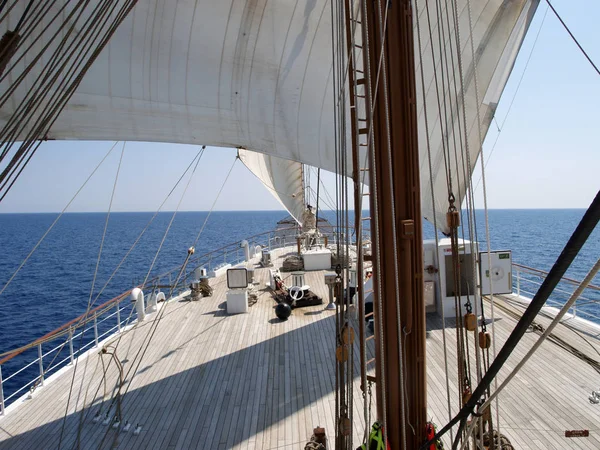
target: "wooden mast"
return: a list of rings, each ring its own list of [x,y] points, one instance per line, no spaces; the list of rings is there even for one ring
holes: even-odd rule
[[[424,443],[426,418],[425,315],[423,296],[422,224],[419,169],[412,13],[412,0],[365,0],[366,16],[362,34],[368,39],[370,86],[372,94],[367,102],[367,109],[372,108],[373,156],[370,174],[371,211],[380,211],[371,220],[371,231],[378,227],[379,233],[373,233],[374,274],[380,282],[375,282],[376,350],[376,383],[378,406],[378,417],[382,418],[385,410],[389,448],[393,450],[406,449],[417,449]],[[402,355],[404,367],[404,392],[401,382],[400,361]],[[384,346],[380,345],[379,332],[383,332]],[[400,331],[398,327],[398,313],[402,318]],[[399,295],[400,312],[397,307],[397,291]],[[406,410],[402,410],[403,395]],[[380,54],[383,58],[380,70]],[[395,221],[392,213],[392,206],[395,212]],[[399,347],[400,338],[404,344]]]

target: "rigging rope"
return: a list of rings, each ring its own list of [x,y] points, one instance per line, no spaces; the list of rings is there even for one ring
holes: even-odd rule
[[[547,4],[552,10],[555,15],[563,26],[574,42],[591,65],[598,75],[600,75],[600,70],[592,60],[588,54],[583,48],[579,42],[575,37],[569,28],[558,13],[550,1],[551,0],[546,0]]]
[[[477,387],[474,391],[472,397],[456,416],[437,433],[434,439],[438,439],[457,423],[460,422],[459,431],[464,427],[468,416],[478,404],[480,398],[506,361],[542,307],[549,296],[553,291],[580,250],[589,237],[600,220],[600,191],[599,191],[558,258],[511,334]],[[427,444],[432,444],[428,441],[421,449],[425,449]]]
[[[87,317],[91,309],[93,293],[101,258],[113,202],[125,149],[125,141],[123,144],[112,190],[105,222],[102,235],[96,263],[92,281],[86,311],[83,316]],[[72,378],[70,383],[68,396],[62,423],[58,447],[60,449],[62,442],[69,408],[72,394],[73,387],[78,366],[79,358],[76,358],[72,372]],[[90,358],[86,358],[84,369],[79,391],[75,403],[75,411],[77,407],[83,386],[83,383]],[[81,349],[87,323],[84,323],[80,336],[78,348]]]
[[[38,241],[30,252],[3,287],[0,291],[0,296],[5,291],[22,268],[27,262],[59,220],[68,208],[87,184],[96,172],[108,157],[119,142],[115,142],[111,148],[93,170],[59,214],[58,216]]]
[[[441,308],[442,326],[442,333],[444,360],[445,377],[448,414],[448,419],[451,420],[452,416],[450,386],[448,371],[448,358],[445,315],[444,308]],[[429,123],[426,103],[424,100],[424,122],[428,164],[430,179],[430,187],[431,191],[432,205],[436,205],[435,193],[433,179],[433,174],[430,139],[429,132]],[[421,37],[419,7],[418,0],[415,0],[415,8],[417,12],[415,18],[417,33],[419,62],[421,83],[423,95],[425,95],[425,87],[423,63],[423,54]],[[439,269],[439,254],[437,250],[439,247],[439,241],[437,216],[434,212],[433,217],[435,245],[436,251],[434,251],[434,262]],[[436,295],[441,299],[441,283],[439,270],[435,274]],[[451,429],[451,439],[453,439],[453,433]]]

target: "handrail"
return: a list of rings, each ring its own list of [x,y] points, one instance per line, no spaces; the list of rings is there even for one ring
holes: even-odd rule
[[[513,268],[515,272],[515,276],[513,279],[515,283],[515,294],[520,297],[523,292],[527,296],[534,296],[536,292],[530,292],[521,285],[524,283],[528,283],[533,286],[533,290],[542,283],[530,277],[540,278],[544,278],[546,274],[544,271],[519,264],[513,263]],[[569,311],[572,317],[582,316],[596,322],[600,322],[600,316],[586,309],[586,305],[600,302],[600,297],[596,298],[588,298],[581,296],[572,306]],[[580,281],[564,277],[560,280],[563,284],[564,289],[556,288],[555,293],[559,294],[561,298],[549,298],[546,305],[561,308],[564,304],[566,300],[573,293],[565,285],[573,286],[573,289],[580,285]],[[598,292],[600,290],[597,286],[587,285],[586,290]],[[591,297],[597,297],[596,293]]]
[[[37,382],[43,383],[44,377],[71,359],[71,363],[89,347],[98,344],[98,340],[111,333],[121,331],[121,324],[129,322],[129,317],[122,321],[119,313],[127,307],[121,307],[121,302],[129,296],[134,288],[131,288],[95,307],[48,333],[23,346],[0,354],[0,415],[4,414],[5,403],[29,385],[37,386]],[[244,256],[240,254],[240,244],[242,240],[238,240],[190,259],[186,265],[190,268],[173,289],[186,285],[189,278],[197,267],[204,265],[210,268],[215,268],[214,263],[221,261],[228,263],[238,264],[244,260]],[[252,246],[258,245],[268,249],[279,248],[296,242],[284,238],[290,237],[286,232],[299,230],[296,226],[292,226],[259,233],[244,239]],[[3,383],[10,380],[16,375],[33,366],[38,361],[40,366],[40,373],[32,380],[5,398]],[[2,380],[2,365],[28,350],[33,349],[37,346],[41,356]],[[168,277],[171,286],[171,275],[181,270],[182,266],[180,265],[156,276],[135,287],[143,289],[149,289],[161,285],[161,281]],[[73,342],[75,338],[88,332],[93,328],[78,330],[93,321],[94,338],[73,351]],[[53,359],[49,366],[44,369],[43,364],[43,358],[56,351],[60,352],[68,342],[69,355],[55,364]],[[116,315],[117,319],[116,325],[99,334],[98,325]],[[68,340],[42,354],[42,345],[66,336]],[[116,305],[116,311],[106,314]],[[274,239],[283,232],[282,239]],[[256,256],[252,247],[252,256]]]
[[[524,265],[518,264],[513,262],[513,266],[526,270],[525,273],[529,273],[528,270],[532,275],[547,276],[548,272],[542,270],[529,267]],[[562,280],[569,283],[579,286],[582,282],[580,280],[576,280],[568,277],[562,277]],[[587,289],[593,290],[600,291],[600,287],[592,284],[587,285]]]
[[[0,365],[4,364],[25,351],[52,340],[67,334],[70,327],[74,325],[74,329],[80,328],[93,320],[95,312],[101,314],[113,307],[115,303],[119,303],[132,292],[132,288],[108,300],[102,304],[95,307],[88,312],[77,317],[41,337],[36,339],[28,344],[4,353],[0,353]],[[239,246],[241,239],[210,251],[191,260],[187,265],[192,265],[201,261],[221,254],[226,255],[223,251],[229,248]],[[145,285],[141,285],[135,286],[143,289],[150,287],[160,279],[180,270],[181,264],[148,280]],[[255,240],[256,238],[274,233],[297,230],[297,227],[285,227],[255,234],[246,238],[247,241]]]
[[[0,366],[25,351],[30,349],[66,334],[69,327],[74,324],[78,324],[73,328],[80,328],[93,320],[94,313],[104,312],[115,304],[120,302],[132,292],[133,288],[126,291],[83,314],[77,317],[30,343],[8,352],[0,354],[4,355],[0,360]],[[241,241],[235,241],[219,248],[210,251],[191,260],[189,264],[195,263],[210,256],[217,254],[228,248],[239,245]],[[148,287],[158,280],[178,271],[181,267],[180,265],[154,277],[146,282],[144,286],[141,285],[135,286],[142,289]],[[245,239],[246,240],[252,240],[258,237],[277,232],[297,230],[297,227],[287,227],[258,233]]]

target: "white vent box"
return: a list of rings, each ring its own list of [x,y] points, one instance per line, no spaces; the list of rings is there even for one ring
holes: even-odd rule
[[[328,249],[315,249],[313,250],[309,250],[303,253],[302,257],[303,257],[305,271],[323,270],[327,270],[331,269],[331,251]]]
[[[512,293],[512,255],[511,251],[494,251],[490,252],[491,268],[490,267],[487,252],[480,252],[479,255],[480,276],[482,293],[484,295],[508,294]]]
[[[248,277],[246,268],[232,268],[227,270],[227,285],[229,289],[243,289],[247,288],[248,284]]]
[[[229,314],[248,313],[248,291],[245,289],[232,289],[227,292],[227,313]]]

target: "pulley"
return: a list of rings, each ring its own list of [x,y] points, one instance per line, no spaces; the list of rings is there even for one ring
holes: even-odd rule
[[[348,348],[344,345],[342,346],[338,346],[336,350],[336,358],[338,362],[346,362],[348,359]]]
[[[343,328],[341,333],[342,343],[346,345],[350,345],[354,343],[355,335],[354,329],[350,326],[346,324]]]
[[[481,331],[479,334],[479,344],[480,348],[485,349],[486,349],[490,348],[491,344],[491,336],[489,332],[485,331]]]
[[[464,317],[465,328],[469,331],[475,331],[477,328],[477,319],[474,313],[466,313]]]

